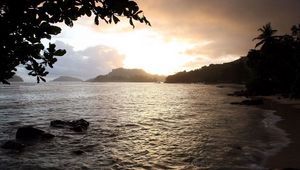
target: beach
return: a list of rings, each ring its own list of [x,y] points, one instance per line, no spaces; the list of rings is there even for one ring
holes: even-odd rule
[[[268,158],[265,163],[265,167],[272,169],[295,168],[300,170],[300,132],[299,134],[300,124],[299,122],[300,118],[300,101],[298,100],[287,99],[274,96],[264,97],[264,103],[261,107],[264,109],[276,110],[275,114],[281,117],[283,119],[277,123],[278,127],[286,132],[290,142],[286,147],[282,148],[279,152],[272,156]]]

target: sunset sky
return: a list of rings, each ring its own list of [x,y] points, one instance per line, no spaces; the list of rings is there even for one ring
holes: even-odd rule
[[[47,79],[50,79],[61,75],[74,76],[85,80],[96,76],[100,74],[105,74],[118,67],[133,68],[141,68],[150,73],[167,75],[175,73],[179,71],[195,69],[213,63],[221,63],[231,61],[247,54],[248,50],[254,47],[255,43],[251,40],[258,34],[257,29],[266,23],[271,22],[273,27],[279,30],[279,34],[289,33],[290,28],[294,24],[300,24],[300,0],[137,0],[138,4],[152,25],[151,27],[135,22],[137,28],[133,29],[126,19],[116,25],[107,25],[102,22],[99,26],[93,25],[93,18],[82,18],[74,24],[74,27],[70,28],[66,26],[62,26],[63,30],[61,34],[53,38],[59,47],[67,50],[67,54],[58,60]],[[21,76],[26,73],[22,68],[19,72]]]

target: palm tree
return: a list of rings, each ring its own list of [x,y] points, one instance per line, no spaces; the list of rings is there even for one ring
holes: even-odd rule
[[[292,35],[296,37],[296,40],[300,40],[300,23],[297,27],[297,25],[295,25],[291,28],[292,34]]]
[[[261,32],[261,33],[258,37],[254,38],[253,41],[256,40],[261,40],[256,44],[255,48],[258,48],[256,47],[263,45],[261,46],[265,46],[265,44],[272,43],[274,41],[275,37],[274,35],[277,31],[278,30],[273,30],[272,25],[271,27],[271,23],[269,23],[265,25],[257,30]]]

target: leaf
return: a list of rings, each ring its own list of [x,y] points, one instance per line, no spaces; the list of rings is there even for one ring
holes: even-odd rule
[[[46,80],[42,77],[39,78],[44,82],[46,82]]]
[[[120,21],[117,17],[113,15],[113,19],[115,24],[116,24]]]
[[[73,23],[71,19],[69,18],[65,18],[65,24],[68,26],[72,27],[73,25]]]
[[[36,59],[42,59],[41,55],[37,54],[39,55],[37,55],[32,56]]]
[[[66,54],[66,50],[60,49],[54,52],[55,57],[56,56],[62,56]]]
[[[261,41],[255,45],[255,49],[256,48],[264,43],[264,41]]]
[[[55,49],[56,45],[51,43],[49,43],[48,51],[51,53],[55,52]]]
[[[61,32],[61,28],[57,26],[50,26],[48,32],[50,34],[56,35],[60,33]]]
[[[132,17],[130,17],[129,22],[131,26],[132,24],[133,28],[135,28],[134,23],[133,25]]]
[[[6,84],[10,85],[10,84],[7,80],[3,79],[0,81],[4,84]]]
[[[94,21],[95,24],[98,25],[99,25],[99,18],[96,14]]]
[[[134,15],[137,15],[143,12],[141,9],[140,11],[139,11]]]
[[[39,43],[39,44],[34,45],[34,49],[35,48],[39,50],[43,50],[44,49],[44,45]]]
[[[90,17],[92,13],[91,13],[90,9],[87,8],[86,7],[85,12],[88,17]]]
[[[33,70],[32,66],[31,65],[27,65],[24,67],[28,70]]]
[[[47,34],[43,35],[44,37],[45,38],[50,40],[51,39],[51,35]]]

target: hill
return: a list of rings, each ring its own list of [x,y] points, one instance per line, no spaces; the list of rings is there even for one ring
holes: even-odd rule
[[[8,80],[11,82],[24,82],[22,78],[19,76],[15,75],[10,79]]]
[[[154,75],[148,73],[141,69],[134,69],[116,68],[118,69],[113,69],[111,72],[106,75],[100,75],[93,79],[87,81],[94,82],[153,82],[164,81],[165,77],[164,76]]]
[[[59,82],[79,82],[83,81],[80,79],[68,76],[61,76],[57,78],[52,81]]]
[[[250,76],[249,70],[246,63],[246,57],[241,57],[241,58],[232,62],[221,64],[212,64],[208,66],[205,66],[199,69],[194,70],[187,72],[185,71],[177,73],[173,75],[168,76],[166,79],[166,83],[196,83],[200,82],[205,83],[245,83],[248,79]]]

